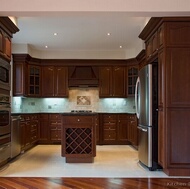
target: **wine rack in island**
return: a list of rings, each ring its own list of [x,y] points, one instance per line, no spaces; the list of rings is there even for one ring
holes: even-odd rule
[[[80,114],[73,113],[69,114],[62,114],[62,156],[66,158],[66,163],[92,163],[94,162],[94,158],[96,155],[96,141],[95,126],[95,122],[96,114],[92,113],[88,114]]]

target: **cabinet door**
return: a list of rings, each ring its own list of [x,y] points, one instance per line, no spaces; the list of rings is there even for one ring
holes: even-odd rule
[[[5,39],[5,54],[8,59],[11,60],[11,39],[10,38],[6,36]]]
[[[112,86],[113,84],[112,89],[113,89],[112,92],[113,97],[125,97],[126,93],[125,94],[126,88],[125,90],[126,83],[125,85],[126,81],[125,72],[125,67],[114,67],[113,70],[113,81]]]
[[[99,82],[100,80],[99,95],[101,97],[108,97],[112,96],[111,84],[112,82],[112,67],[100,67],[99,70]]]
[[[118,128],[117,128],[118,130],[117,135],[118,133],[117,139],[118,137],[118,141],[128,141],[128,119],[126,114],[124,115],[119,115],[118,118]]]
[[[40,143],[48,143],[49,141],[49,115],[47,114],[40,114],[40,122],[39,133],[39,137]]]
[[[52,66],[44,66],[42,69],[42,96],[46,97],[50,97],[54,96],[54,67]]]
[[[138,67],[136,66],[132,66],[134,67],[128,67],[127,70],[127,96],[134,96],[135,94],[135,87],[138,76]]]
[[[40,86],[41,88],[40,84],[41,70],[39,66],[29,65],[28,68],[28,96],[40,96]]]
[[[60,97],[60,96],[65,97],[69,96],[68,95],[68,68],[66,67],[55,67],[55,74],[54,76],[55,78],[54,83],[55,81],[54,87],[55,87],[54,91],[54,95]]]
[[[13,96],[26,96],[25,83],[26,85],[27,80],[25,76],[26,76],[26,66],[24,62],[14,62],[13,65]]]

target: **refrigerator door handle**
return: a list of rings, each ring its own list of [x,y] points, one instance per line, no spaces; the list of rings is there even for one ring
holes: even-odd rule
[[[145,129],[141,127],[137,127],[138,129],[144,132],[148,132],[148,129]]]
[[[135,104],[137,117],[139,120],[140,114],[139,105],[138,92],[140,85],[140,78],[138,77],[136,82],[135,91]]]

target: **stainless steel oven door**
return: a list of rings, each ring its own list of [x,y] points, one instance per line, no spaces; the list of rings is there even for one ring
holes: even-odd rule
[[[10,69],[11,69],[10,63],[5,61],[1,58],[0,59],[0,89],[9,90],[10,90],[11,87],[9,86],[11,85],[10,82],[10,71],[11,73]]]
[[[11,129],[10,122],[11,124],[10,119],[11,109],[10,104],[0,103],[0,136],[5,135],[9,133],[10,133]]]

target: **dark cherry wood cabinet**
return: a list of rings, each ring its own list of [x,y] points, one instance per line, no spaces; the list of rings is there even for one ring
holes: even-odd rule
[[[42,67],[42,96],[49,97],[53,97],[54,95],[54,67],[52,66],[46,66]]]
[[[172,17],[160,18],[151,18],[139,36],[139,37],[145,41],[146,47],[146,59],[147,63],[158,62],[158,160],[165,173],[172,176],[190,176],[190,151],[188,150],[188,144],[190,141],[190,130],[189,126],[190,118],[190,85],[189,87],[190,75],[189,73],[190,67],[189,61],[190,57],[190,37],[189,33],[190,29],[190,17]],[[149,42],[153,44],[149,48]]]
[[[66,159],[66,163],[92,163],[94,160],[95,155],[96,157],[96,139],[95,132],[96,134],[95,127],[95,121],[96,115],[88,114],[81,114],[75,115],[77,114],[73,114],[65,115],[67,114],[62,114],[62,156],[67,158]]]
[[[42,97],[68,97],[68,68],[66,67],[44,66],[42,68]]]
[[[118,126],[117,137],[118,135],[117,139],[118,141],[127,142],[129,141],[128,134],[129,130],[128,119],[128,115],[126,114],[119,114],[118,117]]]
[[[11,39],[15,33],[19,31],[19,30],[15,24],[13,23],[9,17],[0,17],[0,57],[9,62],[11,61]]]
[[[39,139],[39,121],[38,114],[32,115],[34,114],[22,114],[21,117],[20,125],[21,133],[21,150],[23,151],[27,150],[32,147],[36,145]]]
[[[135,147],[138,148],[138,131],[137,127],[138,123],[137,124],[137,119],[136,115],[130,115],[129,113],[128,118],[128,137],[127,137],[129,142]]]
[[[27,89],[28,93],[27,96],[40,96],[41,94],[41,68],[40,66],[32,65],[28,65],[28,91]]]
[[[99,96],[102,97],[125,97],[126,95],[126,78],[125,73],[126,75],[125,67],[120,67],[112,66],[114,67],[109,66],[111,67],[100,67],[99,70]]]
[[[40,126],[39,129],[39,144],[45,144],[49,143],[50,138],[49,129],[49,114],[47,113],[42,113],[40,114],[39,115]]]
[[[60,143],[61,141],[61,115],[59,114],[49,114],[49,124],[50,134],[50,138],[51,142],[55,142],[56,144],[56,142]]]
[[[102,97],[109,97],[113,95],[111,95],[112,91],[111,87],[112,79],[112,68],[110,67],[100,67],[99,70],[99,96]]]
[[[135,146],[136,148],[138,144],[137,138],[138,134],[137,133],[137,119],[135,114],[119,113],[102,113],[99,115],[100,119],[100,144],[112,144],[116,145],[125,144],[130,144]]]
[[[127,97],[131,97],[135,96],[135,89],[136,83],[138,76],[138,66],[129,66],[131,67],[127,67]]]
[[[115,114],[104,114],[102,115],[102,119],[103,135],[103,143],[106,144],[106,143],[109,144],[116,142],[117,138],[117,115]]]
[[[39,61],[37,59],[36,62],[34,62],[30,61],[31,57],[29,55],[23,54],[13,54],[13,96],[17,96],[34,97],[40,97],[41,95],[41,67],[37,64],[39,64]]]

